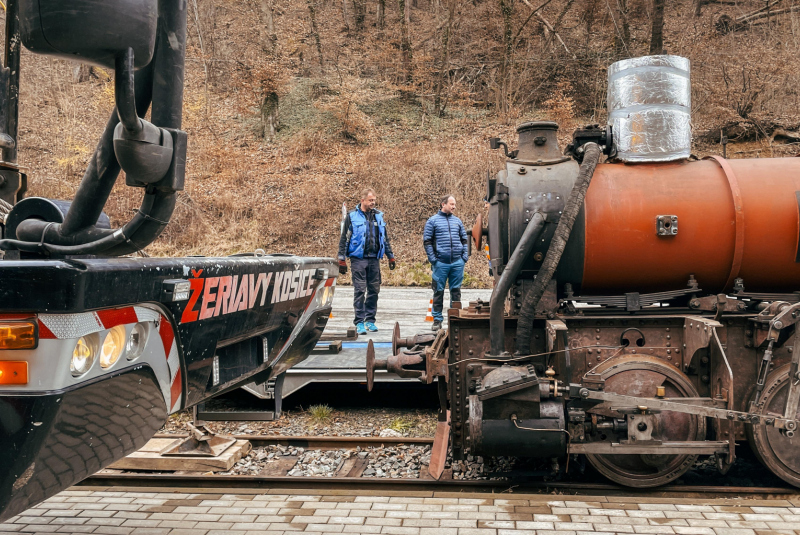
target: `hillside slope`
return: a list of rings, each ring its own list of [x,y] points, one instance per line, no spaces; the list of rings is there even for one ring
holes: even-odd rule
[[[335,256],[342,202],[352,208],[363,186],[375,187],[399,261],[399,269],[384,276],[389,283],[424,284],[429,280],[421,244],[422,226],[444,192],[456,195],[458,212],[469,228],[481,209],[486,174],[502,166],[500,155],[487,149],[489,136],[514,141],[514,125],[532,119],[559,120],[564,142],[577,124],[605,121],[605,68],[619,58],[648,54],[651,44],[653,3],[646,0],[548,0],[536,5],[523,0],[242,0],[235,2],[190,0],[184,126],[190,136],[187,185],[166,234],[145,250],[149,255],[221,255],[254,250]],[[663,50],[692,59],[693,109],[697,153],[720,152],[712,142],[722,127],[736,140],[727,150],[732,157],[793,155],[796,149],[785,138],[770,139],[775,129],[796,130],[800,71],[800,13],[792,11],[760,19],[759,24],[723,34],[716,29],[721,15],[735,17],[765,6],[763,1],[703,5],[682,1],[666,3]],[[114,103],[111,73],[95,68],[80,80],[72,63],[23,53],[19,162],[29,171],[31,195],[66,198],[72,197]],[[106,208],[115,226],[126,222],[141,196],[119,181]],[[468,286],[488,283],[485,260],[476,254],[467,265]],[[774,9],[793,7],[779,1]]]

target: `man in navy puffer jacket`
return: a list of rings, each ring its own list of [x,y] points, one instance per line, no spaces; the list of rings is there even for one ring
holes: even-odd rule
[[[441,199],[439,212],[428,219],[424,228],[423,243],[428,259],[431,263],[433,271],[432,276],[432,285],[434,292],[432,311],[434,322],[432,330],[437,331],[441,328],[443,317],[442,313],[445,286],[449,281],[451,302],[461,302],[461,293],[460,289],[462,284],[465,264],[468,259],[468,240],[465,228],[461,220],[453,214],[456,207],[456,199],[451,195],[446,195]]]

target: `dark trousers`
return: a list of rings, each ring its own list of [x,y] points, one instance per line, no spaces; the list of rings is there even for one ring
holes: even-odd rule
[[[355,315],[354,324],[369,322],[375,322],[377,308],[378,296],[380,289],[381,279],[380,264],[378,258],[351,258],[351,263],[352,281],[354,289],[354,307]]]

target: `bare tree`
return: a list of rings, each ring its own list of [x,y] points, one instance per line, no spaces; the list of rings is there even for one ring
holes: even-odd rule
[[[349,0],[342,0],[342,17],[345,31],[349,32],[350,30],[349,24],[348,5]]]
[[[663,48],[663,36],[664,16],[665,0],[653,0],[653,11],[652,18],[651,39],[649,53],[651,55],[659,55],[664,53]]]
[[[366,13],[367,9],[366,0],[353,0],[354,10],[354,24],[357,32],[363,31],[365,25],[366,17]]]
[[[628,17],[628,9],[627,0],[616,0],[617,9],[615,15],[609,5],[610,14],[615,27],[614,36],[614,48],[615,52],[618,56],[624,54],[631,55],[627,45],[630,43],[630,29]]]
[[[275,12],[274,0],[262,0],[261,5],[263,18],[264,30],[262,40],[266,48],[270,53],[275,54],[277,50],[277,42],[278,40],[275,28],[274,19],[274,10]]]
[[[386,0],[377,0],[376,19],[376,24],[379,29],[383,29],[385,25]]]
[[[401,49],[402,61],[405,72],[405,81],[410,84],[413,80],[412,63],[412,51],[410,39],[410,12],[405,0],[398,0],[400,13],[401,29]]]
[[[314,40],[318,54],[319,66],[323,69],[324,65],[321,44],[316,18],[316,0],[307,0],[312,36]]]
[[[500,73],[500,84],[498,98],[498,107],[500,111],[504,113],[508,111],[509,107],[508,97],[510,81],[511,69],[514,48],[513,43],[513,30],[514,0],[499,0],[500,11],[503,19],[503,56]]]
[[[447,9],[446,22],[442,25],[441,44],[441,51],[435,90],[434,103],[434,110],[436,115],[443,116],[447,104],[447,98],[443,94],[448,80],[450,67],[450,56],[452,36],[455,14],[458,0],[445,0]]]
[[[263,132],[262,133],[264,138],[272,141],[276,135],[279,123],[278,119],[279,101],[279,97],[274,91],[270,91],[263,98],[261,106],[261,115]]]

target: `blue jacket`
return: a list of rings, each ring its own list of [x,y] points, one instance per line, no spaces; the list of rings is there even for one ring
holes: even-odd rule
[[[454,215],[440,211],[428,219],[425,225],[423,236],[423,243],[428,259],[432,264],[440,261],[450,265],[460,259],[466,262],[468,258],[468,240],[465,228],[461,220]]]
[[[359,204],[355,209],[347,215],[339,246],[338,257],[343,260],[347,257],[362,258],[369,257],[382,258],[385,254],[392,259],[393,255],[386,230],[386,226],[382,212],[373,209],[367,214],[361,211]]]

